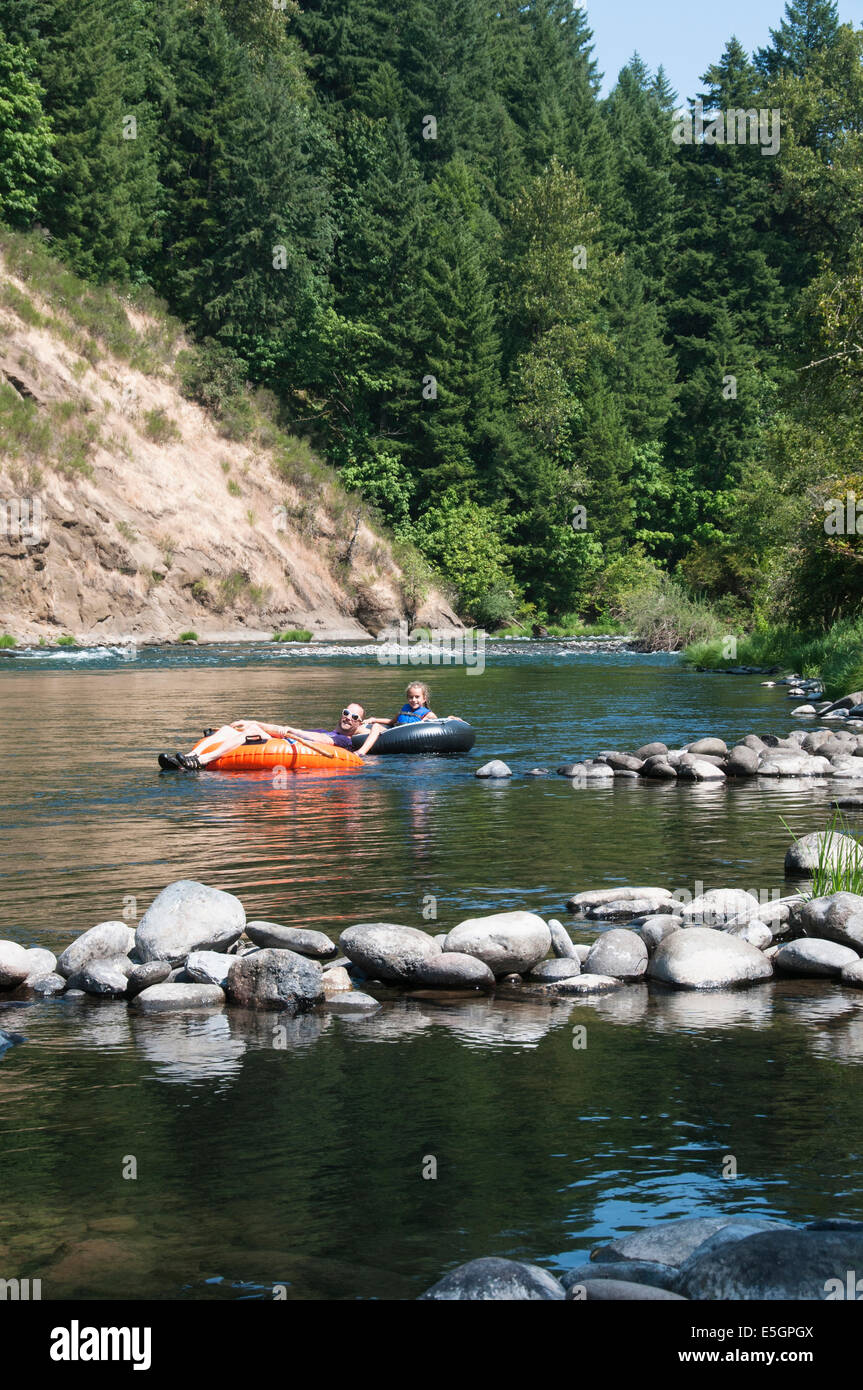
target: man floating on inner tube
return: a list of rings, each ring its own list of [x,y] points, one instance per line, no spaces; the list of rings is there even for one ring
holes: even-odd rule
[[[366,725],[364,708],[356,702],[352,702],[342,710],[337,727],[331,731],[317,730],[302,730],[289,725],[272,725],[250,720],[238,720],[219,729],[206,731],[204,743],[196,745],[195,753],[160,753],[158,759],[160,767],[167,771],[185,770],[196,771],[247,743],[264,742],[271,738],[293,737],[312,745],[332,744],[353,751],[352,736],[368,730],[368,736],[360,748],[353,750],[363,757],[376,742],[384,727],[394,721],[370,720]]]

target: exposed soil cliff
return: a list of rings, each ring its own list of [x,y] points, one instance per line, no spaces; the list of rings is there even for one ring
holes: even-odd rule
[[[143,371],[105,347],[97,329],[89,333],[50,293],[45,297],[0,260],[0,630],[25,641],[68,634],[80,641],[122,637],[174,639],[191,629],[202,638],[268,636],[275,630],[302,626],[317,636],[363,637],[405,617],[425,626],[461,626],[444,596],[406,576],[387,539],[376,533],[363,507],[345,493],[300,440],[293,460],[262,446],[259,432],[243,443],[223,437],[217,419],[178,392],[173,362],[182,340],[171,343],[161,366]],[[127,307],[125,317],[143,344],[158,327],[147,315]]]

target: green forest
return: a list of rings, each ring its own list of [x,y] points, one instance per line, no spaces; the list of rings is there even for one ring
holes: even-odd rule
[[[41,239],[80,276],[130,292],[146,286],[182,321],[197,344],[187,389],[216,410],[230,410],[245,382],[276,397],[282,425],[307,439],[454,588],[463,616],[487,627],[624,620],[686,640],[784,628],[812,635],[857,620],[863,598],[863,548],[854,525],[824,529],[831,500],[863,495],[863,30],[841,25],[832,0],[794,0],[753,55],[730,35],[723,53],[703,55],[702,110],[780,113],[780,147],[767,150],[749,121],[747,143],[681,137],[680,96],[634,55],[604,99],[587,17],[565,0],[270,0],[0,0],[0,223]]]

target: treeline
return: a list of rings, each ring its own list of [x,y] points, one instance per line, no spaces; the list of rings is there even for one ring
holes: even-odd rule
[[[286,425],[307,435],[357,488],[458,587],[464,611],[482,623],[614,614],[634,589],[657,585],[664,602],[683,589],[711,600],[729,625],[780,612],[790,621],[815,624],[858,610],[863,593],[863,550],[855,534],[824,537],[822,501],[863,487],[863,32],[841,25],[832,0],[791,2],[766,47],[750,58],[734,38],[703,76],[703,108],[780,111],[781,148],[682,140],[677,95],[635,57],[603,100],[586,15],[561,0],[305,0],[62,0],[0,0],[0,221],[39,230],[81,275],[154,288],[199,340],[194,390],[218,406],[246,379],[277,394]]]

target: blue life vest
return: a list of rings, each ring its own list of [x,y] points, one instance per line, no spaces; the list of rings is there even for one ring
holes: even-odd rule
[[[415,711],[406,703],[402,708],[398,716],[396,723],[399,725],[411,724],[420,721],[432,711],[427,707],[421,706]]]

